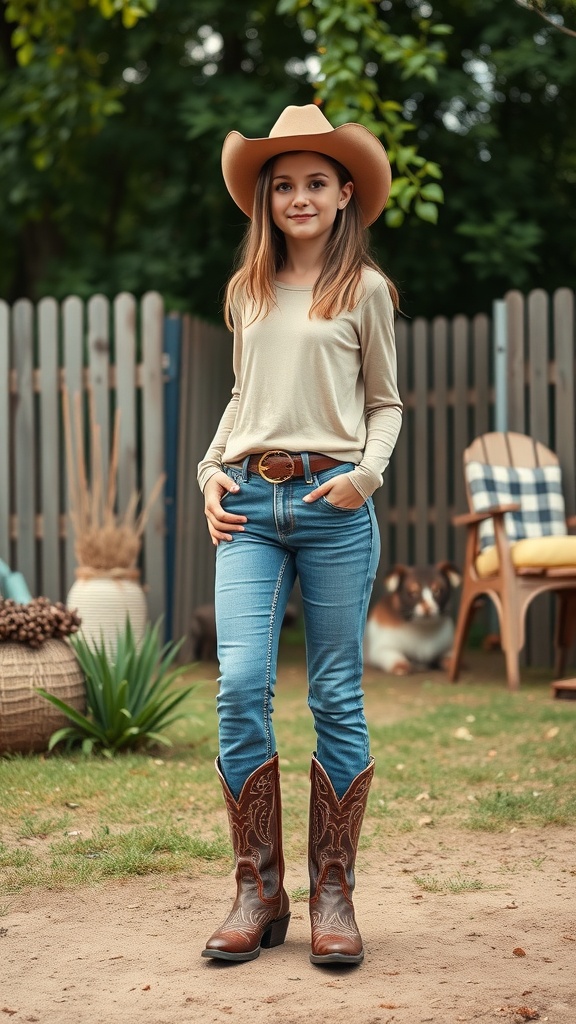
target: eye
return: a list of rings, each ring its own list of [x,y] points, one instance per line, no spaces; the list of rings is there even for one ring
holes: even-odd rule
[[[311,189],[316,190],[325,187],[325,182],[321,180],[315,180],[310,183],[310,185]]]
[[[285,182],[282,182],[275,186],[275,191],[278,192],[283,192],[287,191],[291,188],[290,187],[289,183]]]

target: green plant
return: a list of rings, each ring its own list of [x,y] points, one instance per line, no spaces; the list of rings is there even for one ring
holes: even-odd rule
[[[174,711],[189,695],[195,687],[189,686],[174,692],[170,685],[190,667],[172,668],[182,642],[161,646],[159,635],[160,624],[148,625],[140,645],[136,641],[128,617],[124,630],[118,633],[116,652],[112,658],[103,638],[95,646],[79,634],[70,640],[85,676],[88,714],[83,715],[65,702],[41,689],[36,691],[66,715],[74,725],[57,730],[50,738],[49,750],[63,741],[68,748],[79,744],[86,755],[97,749],[108,755],[120,750],[161,743],[170,746],[172,742],[161,732],[175,721],[189,716],[190,712]]]

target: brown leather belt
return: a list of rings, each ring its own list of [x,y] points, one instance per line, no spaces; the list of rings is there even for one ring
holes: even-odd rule
[[[285,482],[293,477],[303,477],[305,473],[302,456],[279,450],[274,450],[263,453],[257,454],[250,457],[248,464],[248,472],[258,473],[267,481],[273,483]],[[310,470],[315,473],[341,465],[341,461],[325,456],[317,454],[309,454]]]

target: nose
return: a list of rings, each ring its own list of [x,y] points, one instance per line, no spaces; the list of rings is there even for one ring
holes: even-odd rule
[[[309,204],[309,200],[304,192],[296,192],[293,199],[293,205],[298,208],[304,207]]]

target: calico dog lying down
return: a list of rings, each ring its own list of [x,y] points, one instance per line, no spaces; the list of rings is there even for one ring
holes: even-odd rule
[[[397,675],[402,675],[431,667],[444,667],[451,650],[454,632],[453,620],[445,611],[452,589],[460,585],[461,577],[455,566],[447,562],[442,562],[432,567],[408,567],[397,564],[384,578],[384,595],[374,606],[369,615],[364,638],[365,663]]]

